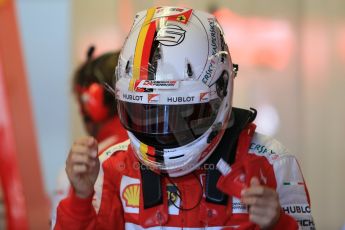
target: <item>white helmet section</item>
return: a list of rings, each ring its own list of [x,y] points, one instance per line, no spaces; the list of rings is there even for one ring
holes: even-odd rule
[[[155,150],[155,146],[140,142],[134,133],[129,133],[132,145],[139,160],[146,165],[156,170],[161,170],[172,176],[179,176],[187,174],[202,164],[210,155],[219,142],[226,127],[231,112],[233,80],[234,76],[230,54],[224,40],[222,30],[213,15],[192,9],[171,7],[157,7],[140,12],[136,15],[134,23],[123,47],[121,53],[116,71],[116,98],[121,102],[126,103],[158,105],[188,105],[206,103],[219,99],[220,104],[215,109],[216,117],[213,123],[204,134],[193,141],[182,146],[160,150],[164,160],[157,162],[148,156],[148,149]],[[215,137],[210,138],[210,135],[216,133]]]

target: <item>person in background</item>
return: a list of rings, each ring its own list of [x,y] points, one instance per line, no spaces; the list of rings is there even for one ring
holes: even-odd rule
[[[119,52],[114,52],[106,53],[96,58],[93,58],[93,54],[95,49],[92,45],[87,52],[87,61],[76,71],[73,82],[73,91],[78,101],[81,115],[83,119],[83,123],[88,134],[96,138],[97,141],[100,142],[99,149],[100,150],[120,141],[127,139],[127,135],[125,129],[123,129],[117,114],[116,102],[114,93],[109,89],[115,85],[114,82],[115,67],[118,60]]]
[[[115,67],[118,60],[119,52],[109,52],[95,58],[94,59],[93,54],[95,49],[92,45],[87,51],[86,60],[77,70],[74,74],[72,88],[75,96],[78,102],[80,114],[83,120],[83,124],[88,135],[94,137],[98,142],[98,151],[102,152],[110,147],[118,144],[120,146],[128,144],[128,138],[126,130],[122,126],[117,113],[115,96],[109,88],[114,86],[114,79]],[[64,168],[59,175],[56,190],[53,197],[52,214],[52,224],[55,224],[57,206],[61,199],[66,197],[70,189],[70,185]],[[94,203],[95,207],[97,207],[97,200],[95,196]]]
[[[232,100],[234,79],[238,71],[238,66],[232,62],[228,46],[225,42],[223,31],[214,16],[201,11],[178,7],[153,7],[137,14],[135,20],[121,52],[116,71],[116,95],[119,115],[121,122],[128,131],[130,145],[126,149],[107,151],[96,157],[97,140],[91,137],[78,138],[71,148],[66,161],[66,170],[73,188],[68,197],[60,202],[55,229],[126,229],[130,230],[181,229],[273,229],[280,230],[315,229],[311,213],[308,191],[296,158],[280,143],[274,139],[256,132],[255,118],[257,113],[254,109],[248,110],[233,107]],[[100,209],[96,209],[91,205],[95,191],[94,184],[100,173],[103,179]]]

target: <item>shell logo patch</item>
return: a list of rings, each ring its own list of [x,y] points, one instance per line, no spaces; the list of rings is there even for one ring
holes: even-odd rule
[[[120,187],[119,195],[121,199],[122,205],[123,208],[125,213],[130,213],[139,214],[140,198],[140,182],[139,178],[135,178],[129,177],[124,175],[121,180]]]
[[[122,194],[123,199],[125,200],[126,204],[127,207],[131,207],[135,208],[139,207],[140,191],[140,185],[138,184],[130,184],[132,185],[128,185],[124,190]]]

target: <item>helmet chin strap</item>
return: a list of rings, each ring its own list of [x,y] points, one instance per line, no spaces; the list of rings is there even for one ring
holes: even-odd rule
[[[218,161],[222,159],[231,165],[235,161],[237,146],[238,139],[241,132],[247,125],[249,123],[253,122],[256,116],[256,110],[254,109],[248,110],[236,108],[233,108],[230,119],[229,123],[232,125],[226,130],[222,139],[215,150],[210,157],[207,162],[211,165],[217,165]],[[206,200],[214,203],[226,205],[227,201],[227,196],[216,188],[217,183],[221,174],[215,167],[213,168],[209,168],[206,173],[206,179],[205,184],[206,188],[205,190]]]

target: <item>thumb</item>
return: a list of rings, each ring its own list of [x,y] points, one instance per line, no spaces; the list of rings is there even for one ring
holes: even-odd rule
[[[250,187],[253,187],[261,185],[260,184],[260,182],[258,178],[256,177],[252,177],[250,181]]]
[[[88,137],[87,138],[87,145],[90,147],[94,147],[98,145],[96,144],[98,144],[96,139],[94,137],[90,136]]]
[[[93,137],[90,136],[88,139],[88,145],[90,149],[91,147],[92,151],[91,156],[92,158],[96,158],[98,155],[98,144],[97,140]]]

